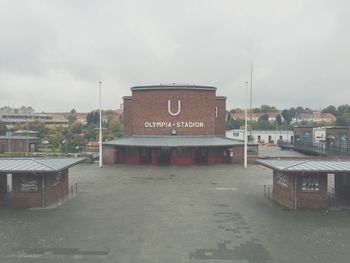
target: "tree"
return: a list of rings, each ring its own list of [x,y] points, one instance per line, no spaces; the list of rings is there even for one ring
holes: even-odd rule
[[[341,126],[350,126],[350,113],[348,112],[343,113],[340,117],[339,115],[336,119],[336,125]]]
[[[91,124],[91,123],[95,124],[99,124],[99,112],[97,111],[90,111],[92,112],[88,113],[86,118],[87,124]]]
[[[281,113],[282,115],[282,116],[287,124],[289,125],[292,120],[292,115],[289,110],[285,109],[284,110],[283,109]]]
[[[336,107],[332,105],[329,105],[329,106],[325,108],[320,112],[325,113],[330,113],[334,115],[334,116],[338,116],[339,112],[338,112]]]
[[[37,131],[38,133],[39,138],[41,139],[45,138],[48,134],[49,129],[48,128],[46,124],[42,122],[37,121],[29,124],[28,125],[28,129],[33,131]]]
[[[269,119],[269,115],[265,113],[261,115],[260,116],[258,119],[258,121],[266,121],[264,120],[268,121]]]
[[[276,117],[275,123],[279,126],[282,124],[282,117],[278,114]]]

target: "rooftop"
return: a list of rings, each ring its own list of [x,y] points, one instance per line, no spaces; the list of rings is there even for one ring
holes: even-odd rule
[[[318,172],[328,173],[341,172],[350,172],[350,160],[346,161],[342,160],[343,161],[335,160],[268,160],[258,159],[257,162],[269,168],[280,171],[291,172],[313,172],[311,173]]]
[[[0,158],[0,172],[4,173],[27,172],[34,172],[38,173],[43,172],[57,172],[66,169],[79,163],[85,160],[85,158]]]
[[[131,87],[131,91],[148,90],[210,90],[215,91],[218,89],[215,87],[211,86],[195,85],[183,84],[179,84],[173,83],[175,84],[165,84],[153,85],[137,86]]]
[[[203,147],[224,146],[243,145],[243,143],[225,137],[213,136],[131,136],[129,137],[123,137],[119,139],[103,143],[104,145],[123,146],[153,147],[192,147],[201,146]]]

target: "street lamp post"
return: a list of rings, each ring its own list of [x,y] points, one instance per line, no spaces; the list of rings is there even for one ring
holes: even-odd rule
[[[244,141],[244,168],[247,168],[247,138],[248,140],[247,133],[247,112],[248,104],[247,106],[248,89],[248,81],[246,81],[245,84],[246,84],[245,87],[245,124]]]
[[[101,169],[102,165],[102,118],[101,101],[101,86],[102,82],[100,80],[99,82],[99,117],[100,115],[99,122],[99,166]]]

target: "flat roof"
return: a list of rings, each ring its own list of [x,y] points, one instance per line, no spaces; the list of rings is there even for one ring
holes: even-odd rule
[[[108,142],[104,142],[103,145],[124,146],[149,147],[197,147],[201,146],[203,147],[226,146],[243,145],[243,142],[239,142],[225,137],[215,136],[130,136],[128,137],[124,137],[114,140]]]
[[[311,172],[309,173],[320,172],[326,173],[345,172],[350,172],[350,161],[338,160],[271,160],[257,159],[257,163],[261,164],[265,166],[274,170],[282,171],[287,172],[301,172],[306,173]]]
[[[196,85],[192,85],[172,84],[164,84],[166,85],[161,84],[159,85],[153,85],[137,86],[131,87],[130,91],[149,90],[209,90],[216,91],[217,89],[218,88],[211,86]]]
[[[3,135],[5,136],[0,136],[0,139],[18,140],[35,140],[40,138],[37,137],[29,136],[25,136],[9,135]]]
[[[85,158],[0,158],[0,172],[5,173],[26,173],[30,172],[34,173],[51,172],[58,172],[73,166],[85,160]]]

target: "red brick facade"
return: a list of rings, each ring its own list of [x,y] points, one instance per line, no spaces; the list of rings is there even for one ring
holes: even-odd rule
[[[12,174],[12,206],[25,208],[30,207],[46,207],[55,204],[68,194],[68,169],[62,171],[62,180],[57,182],[53,181],[53,177],[57,174],[51,173],[46,173],[34,174],[30,173]],[[24,177],[27,182],[33,180],[37,182],[37,189],[32,191],[33,192],[21,190],[22,184],[22,180]]]
[[[302,175],[301,173],[284,173],[273,170],[273,192],[272,194],[273,200],[287,207],[292,208],[328,208],[327,178],[327,174],[314,174],[310,173]],[[319,191],[307,191],[303,190],[302,185],[303,179],[308,179],[311,178],[319,180]],[[278,178],[282,176],[283,180],[283,184],[281,179]]]
[[[132,96],[123,97],[124,103],[124,132],[129,140],[127,143],[120,143],[122,139],[103,144],[103,163],[108,164],[122,163],[127,164],[174,165],[185,165],[231,163],[243,163],[243,146],[238,143],[234,143],[228,139],[223,143],[214,142],[220,136],[224,137],[226,132],[226,97],[216,95],[216,88],[207,86],[169,85],[141,86],[131,88]],[[201,135],[201,141],[197,143],[191,143],[181,144],[181,139],[186,137],[191,139]],[[177,139],[171,147],[163,137],[172,137]],[[142,137],[153,138],[145,144]],[[164,139],[161,144],[157,142],[160,138]],[[137,143],[133,140],[138,137]]]
[[[225,136],[226,126],[225,122],[226,114],[226,97],[216,97],[215,92],[216,88],[206,89],[195,88],[191,89],[183,89],[174,87],[174,89],[169,88],[165,89],[139,89],[132,90],[132,97],[124,97],[124,131],[126,135],[162,135],[167,136],[171,135],[171,130],[176,129],[177,135],[220,135]],[[175,114],[178,110],[180,104],[180,113],[176,116],[171,116],[168,111],[168,101],[170,101],[170,111]],[[159,127],[153,123],[166,123],[165,127]],[[190,125],[191,127],[186,127],[186,123]]]

